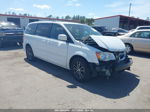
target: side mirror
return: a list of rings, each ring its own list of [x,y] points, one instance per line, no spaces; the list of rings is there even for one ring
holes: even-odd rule
[[[64,34],[59,34],[58,36],[58,40],[65,41],[67,41],[67,36]]]

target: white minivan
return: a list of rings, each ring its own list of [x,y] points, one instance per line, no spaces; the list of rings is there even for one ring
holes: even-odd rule
[[[65,22],[55,22],[45,21],[41,21],[39,22],[35,22],[28,24],[28,25],[25,31],[24,38],[23,46],[28,60],[31,61],[35,59],[35,57],[43,60],[72,71],[72,73],[76,80],[80,81],[86,81],[98,75],[104,75],[108,77],[112,75],[114,72],[118,72],[126,70],[130,70],[130,66],[133,64],[132,59],[128,58],[126,51],[126,49],[124,43],[119,39],[115,37],[111,37],[103,36],[98,32],[91,27],[87,25],[77,23]]]

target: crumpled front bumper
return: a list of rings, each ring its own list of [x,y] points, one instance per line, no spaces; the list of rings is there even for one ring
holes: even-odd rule
[[[116,64],[114,68],[114,71],[119,72],[117,71],[128,70],[133,63],[133,60],[130,58],[127,59],[127,60]]]
[[[100,75],[98,74],[102,75],[100,74],[107,76],[111,76],[112,73],[117,72],[123,71],[126,70],[130,70],[130,68],[133,63],[132,59],[130,58],[126,58],[125,60],[121,61],[117,62],[119,61],[115,61],[103,62],[99,62],[99,65],[93,64],[91,62],[90,67],[91,69],[93,74],[95,74]]]

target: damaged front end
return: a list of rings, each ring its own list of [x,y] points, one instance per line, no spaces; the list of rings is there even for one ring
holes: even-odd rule
[[[99,62],[98,64],[92,63],[90,63],[90,66],[93,73],[91,73],[95,75],[94,76],[100,75],[104,75],[108,77],[110,77],[113,73],[118,72],[120,72],[126,70],[130,70],[130,67],[133,63],[132,59],[128,57],[127,53],[125,51],[124,45],[121,41],[121,43],[117,42],[120,44],[117,48],[117,45],[114,45],[115,50],[113,51],[110,50],[114,48],[112,44],[110,49],[109,50],[108,43],[105,43],[102,45],[104,46],[104,44],[106,45],[106,47],[105,48],[100,46],[100,42],[99,44],[95,39],[91,38],[88,39],[84,42],[84,43],[90,46],[100,50],[101,52],[96,53],[97,58]],[[113,40],[115,40],[114,38]],[[111,42],[111,39],[110,40]],[[107,48],[108,47],[108,50]],[[121,47],[123,48],[120,48]]]
[[[120,72],[126,70],[130,70],[130,66],[134,63],[133,62],[131,58],[128,58],[128,56],[124,56],[126,57],[122,60],[118,59],[111,61],[103,62],[105,61],[99,61],[99,64],[90,63],[90,67],[94,75],[95,76],[99,75],[103,75],[109,77],[114,73],[116,72]],[[121,53],[116,53],[119,54]]]

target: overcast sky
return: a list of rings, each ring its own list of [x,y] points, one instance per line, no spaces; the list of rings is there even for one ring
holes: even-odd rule
[[[60,16],[71,15],[81,15],[89,17],[93,17],[93,18],[109,16],[121,14],[122,15],[128,15],[129,7],[129,3],[133,3],[132,4],[131,16],[137,17],[145,19],[148,17],[150,17],[150,0],[0,0],[0,13],[6,13],[4,12],[12,11],[18,13],[30,13],[30,14],[38,16],[45,17],[49,15]]]

